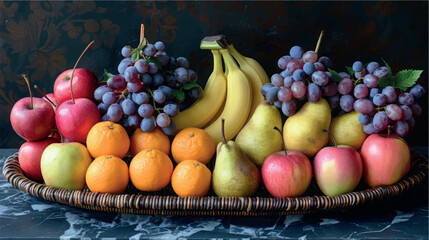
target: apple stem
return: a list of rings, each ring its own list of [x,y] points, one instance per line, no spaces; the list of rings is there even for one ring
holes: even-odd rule
[[[88,44],[88,45],[82,53],[76,62],[73,69],[70,81],[70,85],[71,95],[72,103],[75,104],[75,103],[72,87],[72,82],[75,70],[81,58],[90,47],[94,44],[94,39],[93,41]]]
[[[315,50],[315,53],[318,54],[318,53],[322,39],[324,34],[324,30],[322,30],[319,36],[318,42],[317,42]]]
[[[38,91],[49,101],[52,106],[57,107],[56,104],[51,101],[49,97],[47,97],[47,95],[36,85],[34,85],[34,88]]]
[[[387,133],[388,139],[390,136],[390,131],[391,133],[390,128],[392,126],[388,125],[387,130],[388,135]]]
[[[334,142],[334,146],[337,147],[337,143],[335,138],[331,131],[327,130],[328,129],[323,129],[323,132],[328,132],[328,134],[332,137]]]
[[[64,143],[64,137],[60,132],[58,129],[54,128],[50,131],[53,132],[55,132],[59,134],[61,143]]]
[[[29,80],[25,74],[22,75],[22,76],[25,80],[27,84],[28,89],[30,93],[30,108],[33,109],[33,91],[32,93],[30,85]]]
[[[285,145],[285,144],[282,131],[276,126],[275,125],[273,129],[277,131],[281,134],[283,147],[284,148],[285,156],[289,155],[287,153],[287,151]]]
[[[221,120],[221,134],[223,142],[226,146],[229,146],[226,140],[224,132],[225,119],[223,117]]]

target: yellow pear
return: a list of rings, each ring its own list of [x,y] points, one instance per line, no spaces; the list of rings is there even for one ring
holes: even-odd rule
[[[358,118],[361,113],[355,111],[348,113],[336,117],[332,119],[330,127],[330,131],[334,136],[338,145],[346,145],[350,146],[356,150],[359,150],[367,136],[367,135],[363,130],[363,124],[359,123]],[[328,144],[333,145],[334,143],[331,137]]]
[[[271,154],[279,151],[283,149],[282,138],[274,129],[274,125],[281,130],[282,125],[282,121],[280,113],[276,106],[271,104],[267,101],[262,101],[256,108],[251,118],[241,130],[235,140],[236,144],[244,151],[251,161],[255,163],[257,166],[261,167],[266,158]]]
[[[327,101],[323,98],[316,103],[306,102],[298,112],[288,118],[284,124],[283,133],[284,140],[286,149],[299,151],[309,157],[313,156],[327,144],[329,137],[328,133],[323,131],[323,129],[329,129],[331,118],[331,110]]]

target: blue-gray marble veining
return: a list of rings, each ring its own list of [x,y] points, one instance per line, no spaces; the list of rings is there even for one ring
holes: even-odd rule
[[[254,238],[317,239],[424,239],[428,239],[428,197],[427,184],[423,184],[407,194],[388,200],[353,209],[310,215],[296,215],[276,217],[190,217],[119,214],[89,211],[47,201],[28,195],[14,188],[1,176],[0,181],[0,238],[37,238],[46,239],[50,238],[71,239],[79,238],[90,239],[100,238],[115,239],[134,239],[147,238],[156,239],[211,238]],[[3,166],[6,157],[15,153],[18,149],[0,149],[0,166]],[[422,151],[427,154],[427,148]]]

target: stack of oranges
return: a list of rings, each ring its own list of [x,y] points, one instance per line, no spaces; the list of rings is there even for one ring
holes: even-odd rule
[[[179,132],[172,141],[158,128],[150,132],[144,132],[140,129],[135,130],[130,139],[123,126],[112,122],[107,121],[94,124],[87,137],[87,148],[94,160],[88,168],[86,174],[86,182],[89,189],[93,192],[116,194],[124,193],[130,180],[135,187],[142,191],[158,191],[170,184],[177,195],[181,197],[194,196],[202,197],[208,193],[211,185],[211,172],[206,166],[215,153],[215,143],[206,131],[196,128],[188,128]],[[127,154],[131,155],[132,159],[129,165],[123,160]],[[173,158],[177,166],[173,168],[173,162],[169,156]]]

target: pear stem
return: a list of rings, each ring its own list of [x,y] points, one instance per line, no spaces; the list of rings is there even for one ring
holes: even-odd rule
[[[25,74],[22,75],[22,76],[25,80],[29,91],[30,93],[30,108],[33,109],[33,91],[32,93],[30,85],[29,80]]]
[[[93,41],[88,44],[88,45],[82,53],[75,64],[73,69],[70,81],[70,85],[71,95],[72,103],[75,104],[75,103],[72,87],[72,82],[76,67],[79,62],[81,58],[86,52],[94,43],[94,39]]]
[[[318,54],[318,53],[322,39],[324,34],[324,30],[322,30],[319,36],[319,38],[315,49],[315,53]]]
[[[52,106],[57,107],[56,104],[51,101],[49,97],[47,97],[47,95],[36,85],[34,85],[34,88],[38,91],[49,101]]]
[[[334,147],[337,147],[337,143],[335,138],[331,131],[327,130],[328,129],[323,129],[323,132],[328,132],[328,133],[333,139],[334,143]]]
[[[221,134],[223,142],[225,145],[229,145],[228,144],[226,140],[224,130],[225,120],[223,117],[221,120]]]
[[[276,126],[275,125],[273,129],[277,131],[281,134],[283,146],[285,154],[286,157],[288,155],[287,152],[285,145],[285,144],[282,131]]]

